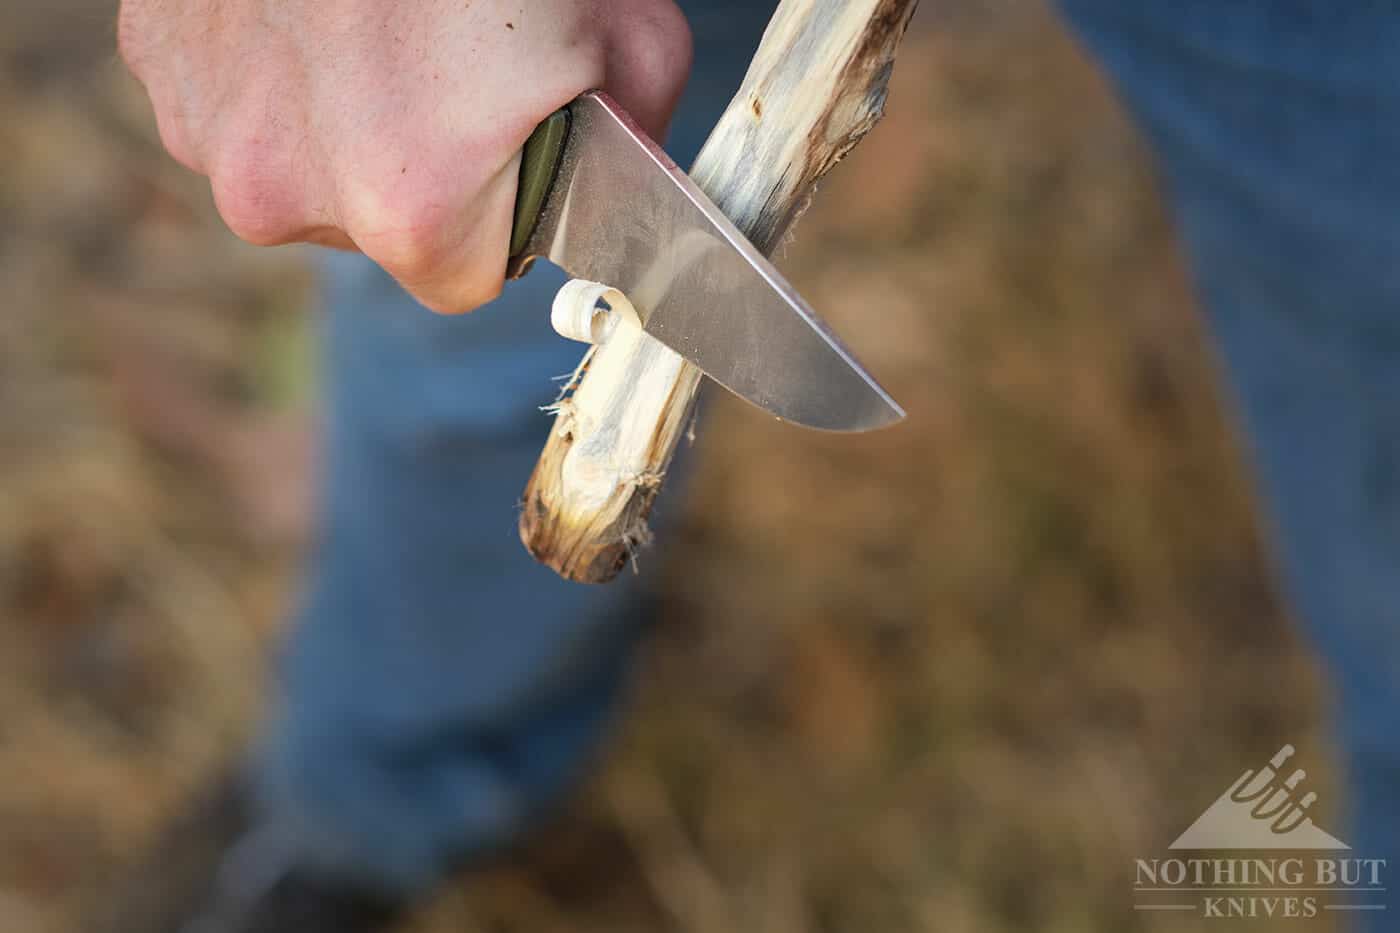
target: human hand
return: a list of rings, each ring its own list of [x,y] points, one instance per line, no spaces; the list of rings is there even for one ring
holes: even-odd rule
[[[443,313],[469,310],[494,298],[502,288],[521,147],[540,120],[585,90],[604,87],[652,136],[661,137],[690,68],[690,36],[683,14],[668,0],[125,0],[118,20],[120,53],[150,95],[163,144],[178,161],[209,178],[220,215],[236,235],[259,246],[304,241],[365,252],[424,304]]]

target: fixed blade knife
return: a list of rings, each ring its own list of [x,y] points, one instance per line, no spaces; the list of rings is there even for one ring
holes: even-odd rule
[[[507,273],[512,278],[524,274],[535,257],[544,256],[571,275],[616,287],[631,300],[645,331],[732,392],[781,419],[814,428],[838,431],[866,431],[902,420],[904,412],[762,254],[643,130],[605,93],[594,91],[580,96],[540,124],[524,146]]]

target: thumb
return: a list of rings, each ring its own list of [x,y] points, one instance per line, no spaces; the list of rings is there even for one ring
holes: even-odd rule
[[[684,15],[671,0],[632,0],[612,6],[608,26],[604,87],[653,139],[662,140],[689,75],[692,58],[692,45],[690,29]]]

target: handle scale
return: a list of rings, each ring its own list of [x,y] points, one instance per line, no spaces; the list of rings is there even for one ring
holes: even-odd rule
[[[523,255],[534,232],[560,166],[568,136],[570,119],[567,107],[556,111],[539,124],[523,147],[509,252],[511,277],[518,277],[528,270],[529,264]]]

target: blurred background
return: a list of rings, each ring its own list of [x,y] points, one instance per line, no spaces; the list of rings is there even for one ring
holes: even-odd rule
[[[926,2],[896,65],[887,119],[829,179],[780,263],[911,412],[902,428],[857,438],[805,434],[711,392],[694,449],[692,487],[663,494],[680,520],[639,563],[662,588],[663,615],[635,684],[631,714],[588,786],[518,854],[462,879],[410,924],[414,931],[1117,931],[1194,928],[1204,920],[1132,911],[1133,858],[1157,856],[1223,787],[1291,741],[1317,772],[1329,759],[1324,690],[1273,591],[1247,479],[1146,155],[1102,82],[1040,3]],[[317,413],[312,279],[305,250],[244,247],[219,225],[204,183],[163,157],[143,95],[114,58],[112,0],[0,1],[0,930],[24,933],[70,930],[188,793],[245,742],[264,697],[265,658],[293,596],[310,525]],[[1322,807],[1336,822],[1344,806],[1322,777]]]

